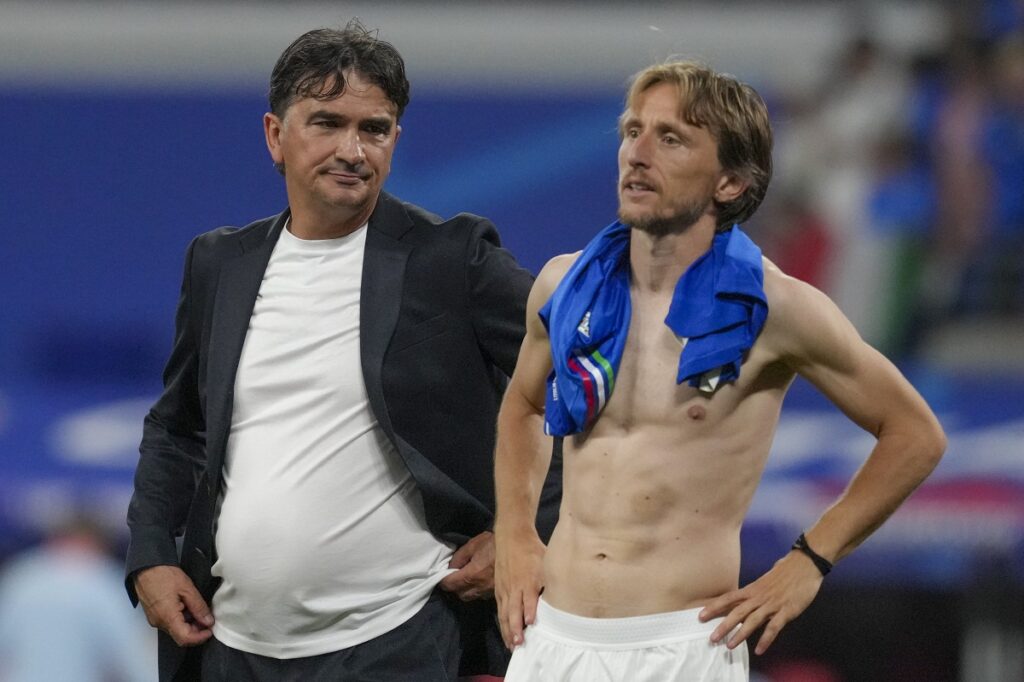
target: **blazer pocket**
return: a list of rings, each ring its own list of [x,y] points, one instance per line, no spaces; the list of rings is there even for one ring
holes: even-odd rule
[[[450,315],[445,312],[407,328],[396,331],[389,346],[389,353],[397,353],[437,336],[444,334],[450,328]]]

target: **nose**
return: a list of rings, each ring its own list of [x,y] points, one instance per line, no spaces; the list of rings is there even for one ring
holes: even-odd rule
[[[628,137],[624,138],[623,143],[625,155],[625,159],[631,168],[648,168],[650,165],[650,136],[645,133],[640,133],[635,137]]]
[[[340,132],[338,142],[335,149],[335,158],[351,166],[355,166],[361,163],[365,160],[365,154],[362,142],[357,131],[347,129]]]

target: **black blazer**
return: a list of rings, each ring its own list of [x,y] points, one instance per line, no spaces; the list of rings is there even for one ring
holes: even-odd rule
[[[533,279],[501,245],[492,223],[465,213],[446,221],[383,192],[369,221],[361,289],[360,336],[363,373],[372,411],[413,475],[422,494],[428,527],[437,536],[458,545],[493,525],[493,451],[497,409],[524,334],[525,304]],[[132,603],[137,603],[131,574],[150,565],[181,565],[208,602],[217,586],[210,572],[214,558],[213,524],[232,412],[235,374],[256,296],[272,251],[290,212],[286,212],[241,228],[221,228],[194,238],[187,252],[173,348],[163,376],[165,390],[147,415],[128,519],[130,538],[126,566],[127,584]],[[463,605],[463,674],[502,673],[508,658],[496,629],[493,600]],[[195,679],[198,649],[183,650],[160,632],[160,680]],[[540,526],[545,538],[554,524],[560,492],[559,467],[554,466],[545,490]],[[175,538],[184,535],[179,556]]]

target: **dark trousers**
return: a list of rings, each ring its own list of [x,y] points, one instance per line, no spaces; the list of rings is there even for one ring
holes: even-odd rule
[[[435,592],[417,614],[395,629],[367,642],[343,650],[310,657],[291,659],[275,659],[233,649],[214,639],[207,642],[202,656],[201,673],[203,682],[453,682],[457,681],[461,647],[458,621],[448,597]]]

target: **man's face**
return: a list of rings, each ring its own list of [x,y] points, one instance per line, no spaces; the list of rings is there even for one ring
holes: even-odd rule
[[[619,218],[624,223],[658,236],[681,232],[706,215],[714,222],[715,211],[713,200],[727,198],[731,176],[723,172],[718,159],[717,142],[706,128],[691,125],[681,119],[679,111],[680,95],[678,87],[669,83],[658,83],[642,92],[623,118],[620,131],[622,139],[618,156],[619,174]]]
[[[394,148],[400,133],[396,115],[397,109],[380,87],[370,83],[353,70],[345,74],[346,86],[342,96],[323,101],[308,97],[297,100],[289,106],[282,119],[269,112],[264,118],[267,144],[275,164],[283,165],[288,196],[293,212],[302,211],[325,221],[353,222],[352,229],[361,225],[370,215],[389,172]]]

